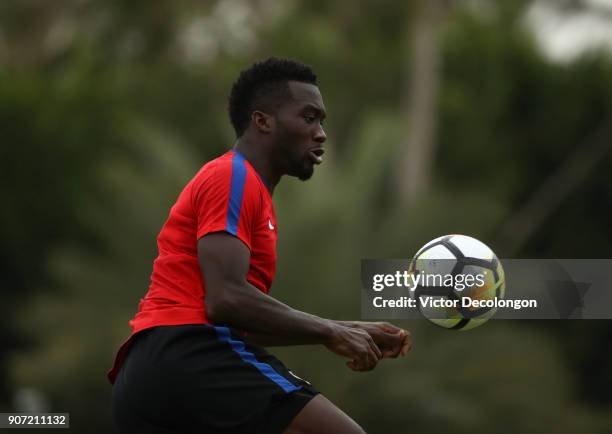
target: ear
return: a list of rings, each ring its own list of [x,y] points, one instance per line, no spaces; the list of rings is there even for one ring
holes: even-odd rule
[[[251,120],[256,129],[261,132],[265,134],[269,134],[273,130],[275,126],[275,121],[274,117],[270,115],[257,110],[252,112],[251,116]]]

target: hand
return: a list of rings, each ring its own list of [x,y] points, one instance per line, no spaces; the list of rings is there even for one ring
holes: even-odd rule
[[[330,340],[326,345],[327,348],[336,354],[347,357],[351,359],[345,364],[351,369],[355,371],[368,371],[374,369],[379,360],[382,358],[382,353],[368,332],[362,329],[344,326],[336,323],[333,327]]]
[[[405,356],[412,348],[412,338],[410,332],[385,322],[368,322],[356,321],[343,324],[364,330],[369,334],[380,349],[382,353],[382,358],[395,358],[399,356]]]

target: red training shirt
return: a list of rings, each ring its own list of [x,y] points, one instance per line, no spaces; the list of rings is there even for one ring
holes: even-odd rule
[[[154,326],[188,324],[209,324],[205,311],[205,297],[206,291],[197,255],[197,243],[200,238],[213,232],[227,232],[239,238],[249,249],[251,254],[247,281],[263,292],[268,293],[275,275],[276,257],[277,224],[271,197],[266,185],[243,155],[233,149],[220,157],[205,164],[181,192],[157,238],[159,254],[154,262],[150,286],[144,298],[140,301],[138,311],[130,323],[132,334],[119,350],[113,367],[107,376],[113,384],[134,335],[140,331]]]

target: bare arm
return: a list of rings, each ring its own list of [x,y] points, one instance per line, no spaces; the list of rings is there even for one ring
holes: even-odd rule
[[[348,366],[352,369],[361,371],[373,369],[382,354],[368,333],[362,329],[350,327],[297,310],[263,293],[249,283],[246,279],[249,267],[250,253],[247,247],[238,239],[226,233],[214,233],[203,237],[198,242],[198,255],[206,287],[206,316],[214,323],[221,323],[243,330],[256,336],[264,336],[269,340],[285,345],[296,344],[322,344],[335,353],[349,358]]]
[[[412,348],[412,336],[410,332],[387,322],[342,321],[338,321],[343,325],[350,327],[363,329],[368,332],[381,351],[383,358],[395,358],[399,356],[405,356]]]
[[[405,356],[412,348],[412,337],[410,332],[386,322],[343,321],[330,320],[345,327],[357,328],[367,331],[381,351],[383,358],[395,358],[399,356]],[[281,346],[294,345],[298,343],[281,337],[258,333],[248,333],[246,339],[262,346]]]

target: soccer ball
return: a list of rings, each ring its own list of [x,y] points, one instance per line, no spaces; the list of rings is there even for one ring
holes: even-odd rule
[[[419,250],[410,263],[409,270],[414,283],[412,290],[412,294],[422,315],[435,324],[448,329],[461,330],[468,330],[483,324],[496,313],[495,299],[502,300],[505,294],[505,278],[502,265],[492,250],[479,240],[465,235],[447,235],[435,239],[426,244]]]

